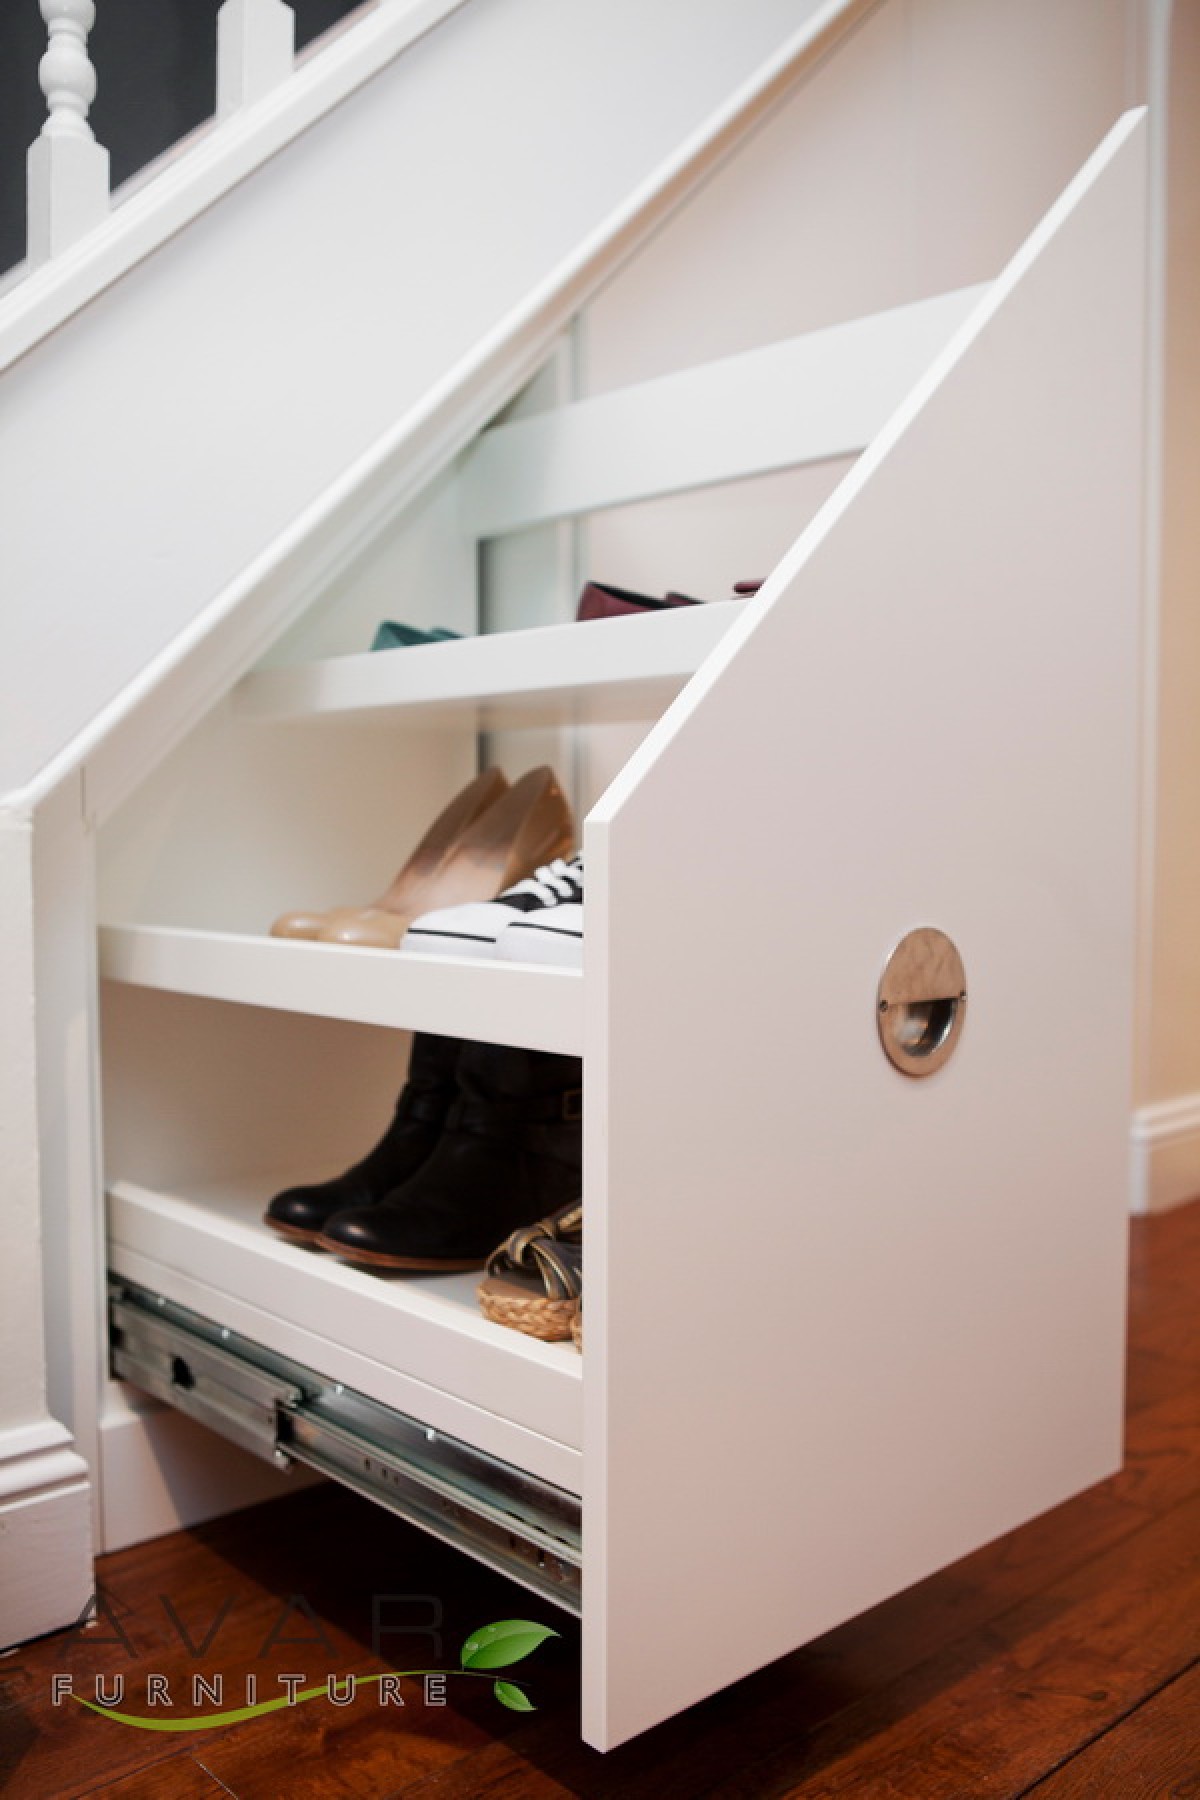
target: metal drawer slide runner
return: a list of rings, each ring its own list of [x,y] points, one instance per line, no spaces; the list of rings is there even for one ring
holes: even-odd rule
[[[109,1278],[111,1372],[281,1468],[301,1463],[344,1484],[576,1615],[580,1612],[580,1504],[576,1496],[324,1377],[178,1305],[119,1278]]]

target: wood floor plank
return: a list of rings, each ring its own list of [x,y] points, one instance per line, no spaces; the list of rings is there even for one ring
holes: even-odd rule
[[[1178,1391],[1168,1382],[1166,1397],[1144,1406],[1128,1418],[1126,1433],[1126,1458],[1123,1470],[1104,1487],[1122,1502],[1159,1515],[1200,1491],[1200,1377]],[[1200,1328],[1200,1296],[1197,1298],[1197,1323]]]
[[[1027,1800],[1097,1800],[1104,1795],[1115,1800],[1200,1800],[1200,1666],[1193,1666],[1052,1774],[1027,1790]]]
[[[103,1796],[103,1800],[223,1800],[223,1788],[204,1767],[202,1762],[188,1752],[177,1752],[164,1760],[113,1782],[105,1781],[97,1787],[87,1791],[89,1796]]]
[[[871,1800],[919,1794],[922,1800],[1009,1799],[1140,1702],[1200,1655],[1200,1499],[1193,1498],[1054,1585],[893,1684],[875,1691],[795,1745],[781,1747],[739,1776],[712,1789],[725,1800],[802,1796],[807,1800]]]
[[[378,1800],[386,1794],[406,1792],[429,1777],[441,1777],[473,1748],[488,1743],[490,1729],[503,1727],[503,1716],[486,1683],[471,1699],[443,1706],[427,1706],[419,1682],[403,1682],[404,1708],[379,1707],[372,1698],[358,1698],[343,1710],[320,1700],[235,1729],[203,1755],[208,1768],[242,1800],[279,1800],[281,1767],[287,1770],[287,1800]]]

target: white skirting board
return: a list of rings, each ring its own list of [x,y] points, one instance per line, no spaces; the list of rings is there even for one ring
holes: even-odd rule
[[[0,1649],[65,1626],[79,1616],[92,1590],[90,1489],[85,1462],[74,1450],[69,1432],[55,1420],[47,1419],[0,1432]]]
[[[156,1405],[135,1407],[116,1401],[100,1425],[102,1553],[109,1553],[244,1507],[298,1492],[321,1478],[299,1468],[284,1473],[235,1446],[216,1439],[210,1430],[168,1407]]]
[[[1165,1211],[1200,1196],[1200,1091],[1141,1107],[1135,1112],[1132,1130],[1132,1163],[1131,1208],[1134,1215]]]

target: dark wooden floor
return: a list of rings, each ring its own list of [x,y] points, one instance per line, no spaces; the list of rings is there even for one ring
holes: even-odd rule
[[[523,1716],[499,1708],[486,1681],[451,1681],[446,1707],[425,1706],[414,1682],[403,1711],[359,1698],[341,1710],[325,1700],[194,1737],[146,1733],[49,1700],[50,1674],[70,1671],[85,1694],[95,1673],[125,1672],[127,1710],[145,1713],[145,1673],[164,1673],[181,1697],[193,1671],[222,1669],[238,1686],[253,1667],[264,1698],[281,1671],[323,1676],[456,1661],[461,1643],[477,1624],[514,1615],[561,1621],[520,1591],[346,1493],[327,1486],[105,1559],[101,1572],[113,1614],[90,1633],[44,1639],[0,1661],[0,1789],[13,1800],[61,1800],[96,1792],[146,1800],[303,1800],[339,1796],[441,1800],[548,1800],[552,1796],[619,1796],[621,1800],[855,1796],[865,1800],[959,1800],[1036,1795],[1038,1800],[1200,1799],[1200,1204],[1134,1226],[1127,1466],[1122,1474],[604,1759],[577,1741],[576,1638],[570,1630],[538,1651],[523,1670],[539,1711]],[[371,1594],[435,1596],[444,1610],[441,1653],[418,1635],[390,1637],[380,1659],[371,1654]],[[198,1662],[181,1645],[162,1595],[195,1641],[230,1607]],[[297,1608],[280,1630],[280,1596],[303,1594],[312,1616]],[[429,1604],[412,1600],[406,1617],[427,1624]]]

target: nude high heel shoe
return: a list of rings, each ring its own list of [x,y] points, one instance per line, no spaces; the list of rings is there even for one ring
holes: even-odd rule
[[[320,942],[378,948],[397,948],[412,919],[429,910],[489,898],[523,878],[540,864],[570,851],[575,831],[570,808],[550,767],[542,765],[523,776],[459,838],[451,851],[418,892],[414,886],[406,897],[405,910],[368,908],[328,925],[319,933]]]
[[[271,925],[271,936],[316,940],[323,930],[345,919],[356,919],[363,911],[396,912],[408,917],[414,916],[413,899],[425,891],[428,883],[464,833],[508,791],[507,779],[499,769],[489,769],[477,776],[460,791],[433,821],[383,896],[367,909],[350,906],[319,912],[299,910],[284,914]]]

